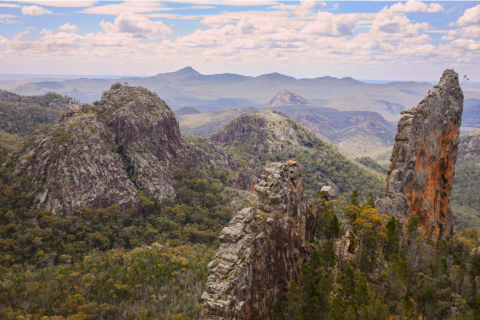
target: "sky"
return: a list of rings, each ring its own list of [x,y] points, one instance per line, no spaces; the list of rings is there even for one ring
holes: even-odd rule
[[[445,69],[454,69],[462,78],[465,74],[472,81],[480,82],[480,1],[431,2],[335,1],[172,1],[0,1],[0,74],[122,75],[148,76],[177,70],[189,66],[204,74],[229,73],[256,76],[267,73],[277,72],[300,78],[327,76],[385,80],[437,80]]]

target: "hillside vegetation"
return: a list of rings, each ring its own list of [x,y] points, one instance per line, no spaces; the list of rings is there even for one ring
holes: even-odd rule
[[[286,302],[275,304],[272,319],[321,319],[336,320],[355,319],[359,320],[382,319],[479,319],[478,278],[480,271],[480,259],[478,234],[476,229],[463,229],[452,239],[442,239],[437,242],[431,240],[430,234],[422,235],[418,228],[420,220],[417,216],[412,216],[405,225],[401,221],[384,215],[378,216],[372,200],[361,204],[353,195],[348,203],[345,198],[326,202],[320,196],[316,201],[323,209],[321,214],[317,219],[317,233],[313,251],[308,262],[303,265],[300,277],[290,281]]]
[[[296,159],[302,164],[303,176],[306,183],[307,194],[312,198],[322,186],[329,185],[336,186],[341,193],[346,195],[351,193],[355,189],[364,196],[370,191],[378,196],[382,196],[385,188],[384,176],[372,170],[362,168],[341,154],[336,147],[322,140],[309,130],[292,120],[272,111],[263,111],[257,115],[246,114],[234,120],[224,128],[216,132],[211,138],[215,142],[224,144],[226,152],[230,152],[238,159],[241,167],[252,172],[262,170],[267,162],[282,162],[291,159]],[[265,119],[263,127],[255,122],[260,118]]]
[[[23,137],[32,135],[35,131],[35,130],[40,128],[47,124],[54,123],[59,117],[62,111],[47,108],[34,104],[15,103],[11,102],[0,101],[0,129],[3,130],[9,134],[14,134]]]
[[[72,98],[52,93],[48,93],[43,95],[31,96],[25,96],[2,90],[0,90],[0,129],[9,134],[24,137],[32,135],[36,130],[47,124],[56,122],[62,111],[67,110],[72,102]],[[2,138],[7,145],[11,144],[6,136]]]

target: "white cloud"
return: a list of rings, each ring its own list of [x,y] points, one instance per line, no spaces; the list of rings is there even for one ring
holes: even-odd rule
[[[4,3],[0,3],[0,7],[5,7],[16,8],[20,7],[19,5]]]
[[[221,48],[216,48],[209,50],[204,51],[203,54],[203,55],[207,55],[225,56],[229,56],[234,55],[234,54],[239,52],[240,51],[232,48],[227,48],[223,47]]]
[[[180,3],[186,3],[198,5],[215,5],[219,6],[223,5],[230,6],[264,6],[275,5],[279,2],[271,1],[217,1],[185,0],[177,0],[171,2]]]
[[[415,46],[428,44],[430,42],[434,40],[427,35],[428,34],[423,34],[416,37],[407,38],[403,43],[403,44],[408,45],[415,45]]]
[[[393,5],[390,8],[384,7],[381,12],[390,14],[401,13],[430,13],[443,12],[445,11],[442,5],[435,3],[431,3],[428,5],[419,1],[411,0],[404,3],[399,2]]]
[[[144,13],[160,11],[170,11],[175,9],[171,8],[163,7],[160,3],[151,1],[127,1],[117,4],[109,4],[100,6],[96,6],[84,9],[80,13],[98,14],[113,15],[119,15],[123,12],[140,13]]]
[[[36,16],[46,14],[52,13],[52,12],[44,8],[34,5],[30,6],[23,6],[21,10],[23,14],[28,15]]]
[[[162,21],[150,21],[147,17],[129,12],[123,12],[116,18],[114,23],[106,22],[102,21],[100,25],[104,30],[108,32],[119,33],[127,33],[141,35],[150,35],[160,33],[170,33],[171,31],[170,27],[166,26]]]
[[[3,21],[4,20],[0,20],[0,23],[9,24],[18,23],[22,24],[25,22],[19,21],[6,19]]]
[[[241,49],[257,49],[262,47],[262,45],[254,40],[245,38],[237,38],[231,42],[227,45],[228,48]]]
[[[428,23],[422,23],[412,24],[410,20],[405,16],[396,15],[392,15],[386,14],[381,12],[377,14],[376,18],[370,30],[370,33],[383,34],[385,36],[389,34],[396,37],[410,37],[418,35],[418,29],[428,30]]]
[[[210,6],[204,5],[202,6],[195,6],[184,8],[181,9],[212,9],[217,7],[213,6]]]
[[[320,11],[317,13],[317,17],[315,21],[307,24],[301,31],[301,33],[313,35],[324,36],[344,37],[348,36],[352,36],[354,34],[354,30],[360,18],[368,18],[368,15],[356,14],[347,14],[333,15],[332,13]]]
[[[309,15],[312,11],[317,10],[319,10],[327,6],[326,2],[322,1],[302,0],[300,4],[296,10],[295,9],[295,13],[299,16],[303,17]]]
[[[229,32],[226,25],[223,29],[211,29],[203,31],[198,28],[194,33],[177,39],[176,42],[180,44],[184,45],[188,47],[202,47],[209,48],[214,47],[222,43],[226,43],[226,39],[221,36]]]
[[[232,19],[226,17],[211,15],[213,16],[208,16],[201,20],[200,23],[212,27],[219,27],[232,21]]]
[[[476,51],[480,50],[480,41],[476,41],[472,39],[458,39],[453,41],[452,41],[444,46],[443,47],[450,50],[461,51]]]
[[[480,5],[477,5],[477,6],[467,9],[463,15],[458,19],[457,24],[458,25],[480,25]]]
[[[154,13],[152,14],[144,14],[143,16],[151,18],[161,18],[172,19],[176,19],[193,20],[201,17],[203,16],[191,15],[181,15],[169,13]]]
[[[450,30],[447,35],[445,35],[440,39],[443,40],[452,40],[462,38],[473,38],[480,37],[480,26],[469,26],[467,27],[459,28],[454,30]]]
[[[9,14],[0,14],[0,19],[10,18],[14,18],[16,16]]]
[[[306,35],[300,33],[293,29],[288,29],[280,27],[278,27],[275,31],[275,33],[267,34],[260,37],[263,40],[271,42],[293,42],[302,41],[306,40]]]
[[[59,27],[60,30],[65,31],[76,31],[78,27],[75,25],[71,25],[68,23],[65,24]]]
[[[92,1],[86,0],[86,1],[64,0],[57,1],[29,0],[12,0],[14,1],[22,3],[37,4],[44,6],[55,7],[85,7],[92,6],[98,2],[96,1]]]
[[[0,35],[0,45],[4,45],[7,44],[7,39],[4,37]]]

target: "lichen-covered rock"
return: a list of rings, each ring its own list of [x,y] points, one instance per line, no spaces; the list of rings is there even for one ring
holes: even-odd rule
[[[124,210],[136,204],[140,192],[160,200],[167,195],[175,197],[174,181],[169,172],[172,166],[188,169],[195,167],[204,162],[206,154],[195,146],[183,140],[174,115],[166,103],[155,94],[142,87],[128,87],[117,83],[108,91],[104,93],[97,107],[72,108],[61,116],[57,124],[47,126],[27,140],[23,146],[12,157],[16,162],[13,178],[15,183],[24,185],[36,199],[39,206],[55,213],[63,213],[68,214],[83,206],[98,208],[116,204]],[[224,167],[236,166],[231,156],[224,159],[212,159],[210,166],[220,165]]]
[[[431,231],[437,239],[441,232],[445,236],[453,236],[453,219],[449,201],[453,182],[454,170],[457,154],[463,105],[463,95],[458,80],[458,75],[452,70],[446,70],[442,76],[438,85],[434,86],[415,109],[402,111],[402,117],[399,122],[387,182],[386,199],[375,202],[379,212],[405,221],[412,215],[420,217],[421,222],[420,227],[423,232]]]
[[[309,240],[313,237],[315,221],[315,216],[304,192],[304,186],[299,165],[294,160],[286,163],[271,163],[265,168],[266,173],[255,187],[259,199],[258,208],[246,208],[239,212],[221,232],[221,245],[215,259],[208,266],[210,273],[206,290],[202,295],[203,305],[201,320],[237,319],[264,319],[269,315],[275,301],[282,300],[290,279],[296,279],[310,249]]]

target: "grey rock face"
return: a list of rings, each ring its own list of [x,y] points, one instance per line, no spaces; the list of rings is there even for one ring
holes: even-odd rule
[[[274,302],[283,298],[289,281],[296,278],[310,248],[308,241],[313,237],[315,216],[304,192],[304,183],[301,177],[301,171],[295,160],[284,163],[271,163],[265,169],[266,173],[255,187],[259,199],[258,208],[246,208],[239,212],[222,231],[220,238],[222,243],[215,259],[208,266],[210,273],[206,290],[202,296],[204,302],[201,319],[205,320],[236,319],[263,319],[268,317]]]
[[[193,145],[183,141],[174,115],[166,103],[156,95],[144,88],[123,86],[115,83],[110,90],[104,93],[98,107],[73,108],[63,114],[57,124],[47,126],[30,138],[12,157],[17,160],[13,180],[18,184],[23,184],[37,200],[39,206],[58,214],[69,214],[83,206],[98,208],[116,204],[124,210],[136,204],[140,192],[160,200],[167,195],[175,196],[173,181],[169,171],[172,166],[188,169],[203,163],[205,157],[204,152]],[[213,159],[209,162],[213,166],[237,167],[232,157],[225,156],[224,159]]]
[[[335,195],[336,194],[334,189],[330,186],[325,186],[321,188],[321,192],[325,197],[329,198],[333,198]]]
[[[458,75],[452,70],[446,70],[439,83],[432,88],[427,96],[413,110],[406,110],[402,112],[402,117],[398,123],[398,132],[396,136],[387,183],[386,198],[375,203],[380,214],[386,214],[405,221],[412,215],[420,217],[421,222],[420,226],[423,232],[432,231],[436,239],[443,231],[443,235],[452,236],[453,232],[453,219],[449,201],[454,175],[454,166],[456,162],[463,105],[463,95],[458,80]]]

